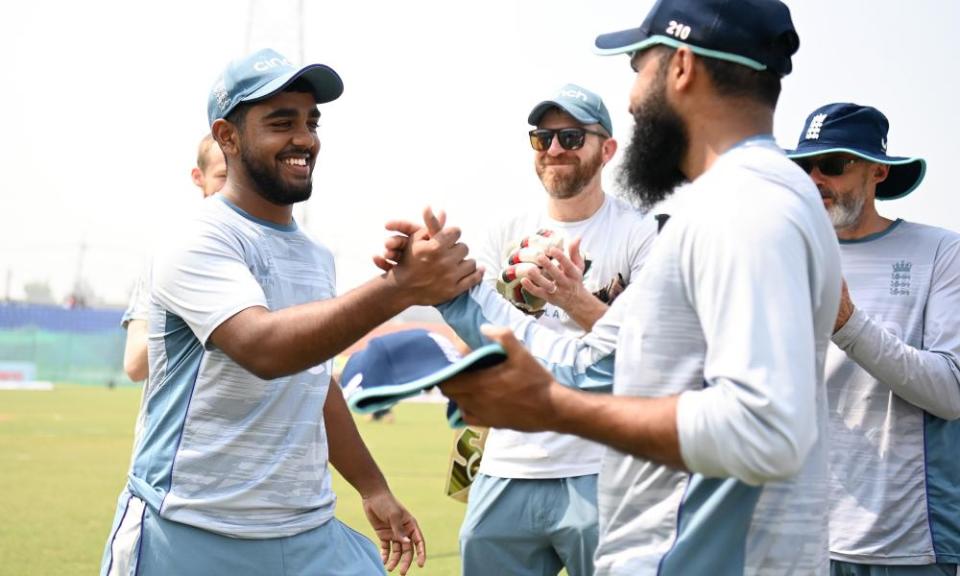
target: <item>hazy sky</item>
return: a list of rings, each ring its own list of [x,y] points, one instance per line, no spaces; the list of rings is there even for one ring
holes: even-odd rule
[[[441,0],[376,1],[184,0],[149,2],[93,0],[0,3],[0,52],[6,72],[0,92],[4,120],[0,149],[0,297],[21,297],[24,282],[49,281],[58,299],[67,293],[79,274],[106,300],[122,304],[153,248],[178,231],[177,221],[199,208],[200,194],[188,179],[200,137],[208,130],[205,113],[208,89],[226,62],[250,49],[272,44],[297,61],[302,37],[303,61],[328,63],[340,73],[346,86],[342,99],[321,107],[321,153],[314,179],[314,196],[305,207],[306,228],[336,253],[341,291],[377,273],[369,259],[383,241],[382,222],[395,216],[415,218],[426,203],[447,209],[451,222],[476,232],[490,220],[544,201],[526,136],[528,110],[569,81],[599,92],[612,112],[616,137],[625,145],[631,130],[626,98],[633,79],[626,57],[597,57],[590,52],[596,34],[638,26],[652,0],[492,0],[470,3]],[[958,160],[960,117],[956,111],[960,51],[956,42],[960,3],[953,0],[788,0],[802,42],[792,74],[786,78],[774,132],[781,145],[793,147],[807,113],[827,101],[850,101],[877,106],[890,117],[889,153],[926,157],[929,169],[924,184],[907,198],[880,205],[883,214],[960,230],[959,194],[948,167]],[[606,188],[611,191],[619,155],[605,172]]]

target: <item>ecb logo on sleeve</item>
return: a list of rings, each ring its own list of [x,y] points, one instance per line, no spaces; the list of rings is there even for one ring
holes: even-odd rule
[[[910,295],[910,288],[912,263],[904,260],[900,260],[892,265],[892,269],[890,285],[890,295]]]

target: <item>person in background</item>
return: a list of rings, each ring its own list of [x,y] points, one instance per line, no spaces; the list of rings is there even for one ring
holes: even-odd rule
[[[126,310],[123,315],[121,325],[126,331],[126,336],[123,361],[125,373],[131,381],[138,382],[145,380],[148,374],[147,343],[147,312],[149,304],[149,272],[147,269],[138,279]],[[196,186],[201,189],[204,198],[211,196],[222,188],[226,179],[226,166],[223,153],[211,135],[207,134],[201,140],[198,147],[196,165],[191,171],[191,179]]]
[[[957,456],[960,432],[960,234],[940,228],[879,215],[876,202],[902,198],[916,189],[924,179],[925,160],[887,155],[888,118],[874,107],[835,102],[816,109],[806,120],[796,149],[787,152],[815,182],[839,239],[845,283],[826,364],[830,433],[830,531],[831,573],[835,576],[955,576],[960,562],[960,460]]]
[[[489,286],[517,274],[523,260],[533,268],[525,252],[535,253],[538,236],[549,240],[558,236],[572,245],[574,257],[582,250],[590,264],[579,282],[554,282],[540,277],[540,285],[527,286],[547,303],[534,313],[538,323],[573,337],[583,335],[582,323],[589,325],[606,310],[613,297],[637,276],[657,232],[654,220],[646,220],[631,205],[604,192],[601,172],[617,151],[610,115],[600,96],[583,87],[569,83],[533,107],[528,117],[534,168],[546,193],[542,209],[511,217],[490,230],[485,241],[471,247]],[[550,432],[528,433],[494,427],[488,433],[477,477],[473,481],[460,536],[463,575],[480,576],[489,574],[534,575],[558,574],[564,567],[570,576],[591,576],[598,537],[596,490],[603,446],[578,437]],[[549,279],[563,276],[555,270]]]

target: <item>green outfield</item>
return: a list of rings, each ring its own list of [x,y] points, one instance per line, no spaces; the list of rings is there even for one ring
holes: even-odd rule
[[[130,453],[133,425],[140,393],[138,388],[103,389],[77,386],[61,386],[50,392],[0,391],[0,576],[96,574],[117,498],[123,484]],[[443,404],[403,404],[396,410],[397,420],[391,424],[358,422],[360,430],[398,497],[416,515],[427,539],[429,559],[426,567],[410,574],[447,576],[459,574],[457,533],[465,506],[443,495],[445,475],[453,434],[445,422]],[[338,496],[337,517],[370,535],[357,495],[339,476],[333,479]]]

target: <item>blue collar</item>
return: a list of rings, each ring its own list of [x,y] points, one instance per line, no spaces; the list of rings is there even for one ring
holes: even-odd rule
[[[727,152],[733,151],[738,148],[759,144],[769,144],[776,146],[775,140],[772,134],[758,134],[746,138],[733,145]]]
[[[290,225],[283,225],[256,217],[243,210],[230,201],[224,195],[217,194],[213,197],[220,200],[244,218],[256,223],[279,231],[288,232],[296,231],[298,227],[295,220],[292,219]]]
[[[849,240],[839,240],[839,244],[855,244],[868,242],[879,239],[887,235],[896,229],[904,220],[898,218],[885,229],[861,238]]]

